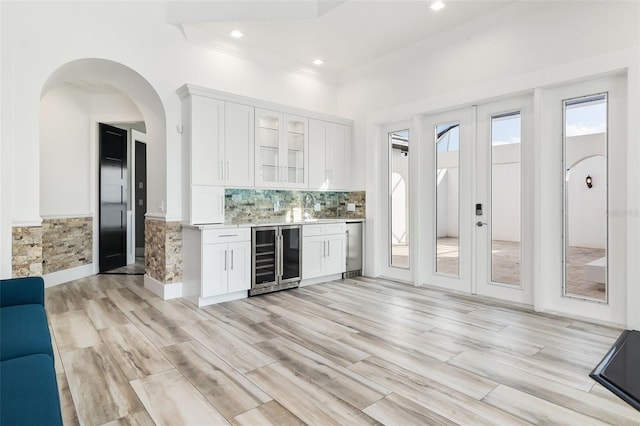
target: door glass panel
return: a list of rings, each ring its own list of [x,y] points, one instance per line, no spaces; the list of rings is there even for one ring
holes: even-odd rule
[[[296,279],[301,277],[301,255],[300,257],[301,248],[300,244],[301,242],[300,227],[293,227],[289,228],[281,228],[282,238],[282,280]]]
[[[607,247],[608,233],[607,220],[608,198],[608,175],[607,146],[608,142],[607,103],[607,94],[595,95],[567,100],[563,101],[564,119],[564,213],[563,217],[564,229],[564,295],[601,301],[607,301]]]
[[[390,206],[390,265],[394,267],[409,268],[409,163],[409,130],[402,130],[388,133],[390,160],[389,190]]]
[[[257,135],[257,153],[260,159],[260,177],[262,182],[278,182],[280,178],[279,149],[279,136],[280,118],[276,115],[271,116],[264,115],[259,118],[259,125]]]
[[[436,196],[436,272],[450,275],[459,276],[459,160],[460,122],[452,122],[435,126],[436,186],[435,190]]]
[[[491,116],[491,270],[491,281],[499,283],[514,285],[520,285],[521,261],[521,117],[520,112],[511,112]]]
[[[287,148],[286,166],[287,174],[287,182],[292,183],[304,183],[304,144],[306,127],[304,122],[291,119],[287,120],[287,132],[286,136]]]

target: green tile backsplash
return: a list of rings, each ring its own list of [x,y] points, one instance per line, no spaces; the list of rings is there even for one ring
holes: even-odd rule
[[[309,191],[297,190],[279,190],[235,189],[226,188],[225,193],[225,221],[231,223],[275,221],[284,221],[297,215],[311,214],[313,218],[323,219],[336,218],[365,219],[365,191],[343,192]],[[315,203],[319,203],[322,211],[314,211],[313,206],[310,205],[308,209],[304,209],[304,199],[307,194],[312,194]],[[355,212],[347,212],[347,203],[355,203]],[[279,203],[279,212],[274,211],[274,203]]]

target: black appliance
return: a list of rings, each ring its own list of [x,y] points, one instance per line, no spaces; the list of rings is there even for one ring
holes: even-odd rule
[[[252,284],[248,296],[253,296],[265,293],[298,287],[302,276],[301,271],[302,248],[301,243],[301,225],[283,225],[279,226],[252,227]]]

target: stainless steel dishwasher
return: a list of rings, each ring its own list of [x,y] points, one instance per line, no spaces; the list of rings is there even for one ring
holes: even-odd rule
[[[358,221],[359,222],[346,222],[346,229],[346,272],[343,273],[343,278],[349,278],[362,275],[363,236],[362,228],[363,226],[362,222]]]

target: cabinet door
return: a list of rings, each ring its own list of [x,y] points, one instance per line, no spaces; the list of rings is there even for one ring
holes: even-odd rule
[[[350,150],[348,149],[349,135],[350,127],[344,125],[333,123],[329,123],[329,134],[327,146],[327,164],[329,183],[330,189],[347,189],[348,183],[349,161],[347,157]]]
[[[313,278],[326,275],[323,270],[324,260],[326,253],[325,236],[315,236],[313,237],[303,237],[303,257],[302,278],[305,279]]]
[[[282,137],[281,131],[283,118],[282,113],[255,108],[255,178],[256,186],[271,187],[276,187],[281,186],[283,171],[281,155]]]
[[[211,244],[207,245],[203,245],[202,260],[202,280],[201,297],[209,297],[227,293],[227,280],[228,272],[227,270],[228,256],[227,244]]]
[[[328,189],[327,171],[326,162],[326,146],[329,130],[328,123],[313,119],[309,119],[309,189],[315,190]]]
[[[227,102],[225,102],[224,149],[225,156],[224,169],[225,180],[227,185],[232,186],[237,186],[250,187],[254,185],[254,139],[255,135],[254,128],[254,108],[249,106]]]
[[[339,234],[337,235],[329,235],[325,237],[327,246],[327,251],[325,259],[324,274],[327,275],[346,272],[345,236],[344,234]]]
[[[251,286],[251,242],[247,241],[246,242],[228,243],[228,287],[227,291],[230,293],[238,291],[249,290]]]
[[[191,216],[190,220],[192,224],[199,224],[220,223],[224,223],[224,188],[217,186],[191,186]]]
[[[224,102],[209,98],[192,95],[191,116],[191,185],[222,185],[224,180],[224,156],[222,143],[224,135]]]
[[[282,184],[287,187],[303,188],[307,187],[308,177],[308,118],[290,115],[284,115],[284,129],[283,145],[281,151],[283,171]]]

